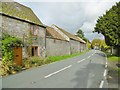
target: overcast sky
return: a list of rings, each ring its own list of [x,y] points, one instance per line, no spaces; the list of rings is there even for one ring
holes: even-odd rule
[[[53,24],[57,25],[62,28],[69,32],[74,34],[76,33],[78,29],[82,29],[85,34],[85,36],[91,40],[95,37],[96,38],[102,38],[103,40],[103,36],[102,35],[94,34],[92,32],[94,29],[95,23],[96,25],[96,19],[97,21],[98,17],[104,14],[106,10],[108,10],[113,6],[111,5],[115,5],[116,2],[120,1],[120,0],[65,0],[67,1],[63,0],[24,0],[24,3],[23,0],[14,0],[16,1],[29,7],[30,7],[39,18],[42,22],[43,24],[51,26]]]

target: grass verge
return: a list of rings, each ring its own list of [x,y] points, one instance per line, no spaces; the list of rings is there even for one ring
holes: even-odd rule
[[[109,56],[108,55],[108,60],[113,63],[115,63],[119,65],[120,63],[120,57],[113,55]],[[114,68],[116,67],[112,68],[118,73],[118,76],[120,76],[120,67]],[[116,66],[117,66],[117,65],[116,64]]]
[[[49,61],[50,60],[52,62],[54,62],[66,59],[71,58],[77,56],[78,56],[87,52],[86,50],[85,52],[81,52],[69,55],[59,56],[51,56],[47,57]]]
[[[110,61],[120,61],[120,57],[116,56],[112,55],[114,56],[109,56],[108,59]]]

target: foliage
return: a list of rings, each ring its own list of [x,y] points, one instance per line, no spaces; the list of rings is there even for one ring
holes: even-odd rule
[[[3,61],[1,65],[0,66],[1,70],[0,71],[1,71],[1,75],[3,75],[4,76],[9,74],[13,74],[22,70],[22,67],[20,66],[18,66],[11,61]]]
[[[100,39],[93,39],[91,45],[93,49],[95,46],[96,46],[100,48],[101,48],[102,44],[102,40]]]
[[[89,50],[91,47],[91,43],[89,42],[87,42],[87,46]]]
[[[76,34],[81,38],[85,37],[84,36],[84,32],[80,29],[79,29]]]
[[[39,57],[34,56],[33,58],[32,56],[32,64],[35,66],[40,66],[44,64],[44,59]]]
[[[13,53],[13,47],[16,46],[20,46],[22,43],[23,42],[19,39],[15,37],[10,36],[9,34],[3,33],[2,42],[2,55],[3,61],[10,61],[8,60],[12,61],[14,56]]]
[[[101,15],[97,21],[96,27],[95,28],[95,32],[102,33],[105,37],[105,41],[107,45],[112,46],[120,46],[120,40],[119,42],[120,38],[119,35],[120,37],[120,23],[119,22],[120,18],[119,20],[120,10],[120,2],[117,2],[119,3],[115,3],[117,4],[113,6],[112,7],[109,11],[105,11],[107,12],[102,16]]]
[[[33,67],[40,66],[44,64],[44,59],[39,57],[34,56],[34,57],[24,59],[23,62],[23,67],[25,67],[27,69],[31,67]]]
[[[101,40],[101,46],[102,44],[101,49],[101,50],[105,52],[109,52],[110,50],[110,46],[106,45],[105,40]]]
[[[24,59],[23,62],[23,67],[25,67],[27,69],[31,67],[32,65],[32,64],[31,60],[27,59]]]
[[[78,34],[76,35],[82,39],[87,42],[88,41],[90,41],[84,36],[84,32],[80,29],[79,29],[76,34]]]

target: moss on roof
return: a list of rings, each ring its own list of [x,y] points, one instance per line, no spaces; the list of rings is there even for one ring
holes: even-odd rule
[[[27,21],[35,24],[42,25],[44,25],[42,23],[30,8],[20,4],[16,2],[2,2],[1,4],[0,2],[0,7],[2,7],[2,12],[0,12],[1,13],[12,17]]]
[[[79,38],[76,36],[66,31],[59,27],[55,25],[51,25],[56,27],[60,30],[71,39],[84,43],[85,43],[84,40],[83,40],[80,38]]]
[[[54,29],[54,28],[47,26],[46,30],[47,32],[47,36],[52,36],[52,38],[59,39],[59,40],[63,40],[67,41],[64,37],[55,30]]]

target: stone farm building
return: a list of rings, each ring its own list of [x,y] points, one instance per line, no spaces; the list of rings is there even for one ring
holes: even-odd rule
[[[59,55],[72,54],[84,51],[85,49],[86,51],[86,42],[84,41],[80,38],[66,31],[61,28],[57,27],[59,26],[53,25],[51,27],[47,27],[47,32],[46,37],[47,35],[46,40],[46,55],[49,56],[53,56],[57,55],[57,56]]]
[[[22,47],[22,54],[23,58],[28,56],[28,46],[31,45],[31,56],[38,56],[45,57],[45,40],[46,28],[34,13],[30,8],[20,4],[16,2],[3,2],[1,3],[0,4],[1,8],[2,6],[2,12],[0,12],[0,16],[2,20],[2,31],[3,33],[7,33],[11,35],[12,36],[14,36],[20,38],[24,43],[24,47]]]
[[[7,33],[13,36],[20,38],[24,44],[24,46],[16,52],[20,52],[21,50],[21,57],[24,58],[30,56],[37,56],[41,57],[52,56],[67,55],[75,53],[84,51],[86,48],[86,42],[84,41],[80,38],[70,33],[55,25],[52,25],[51,27],[43,25],[43,24],[30,8],[20,4],[16,2],[2,2],[0,5],[2,7],[2,11],[0,12],[0,16],[2,21],[2,25],[1,27],[2,33]],[[28,47],[31,47],[30,51],[29,49],[28,51]],[[16,55],[17,59],[19,58],[18,55]]]
[[[66,55],[66,54],[69,55],[70,53],[70,46],[69,41],[65,38],[53,28],[51,27],[47,27],[46,30],[47,28],[46,37],[46,56],[53,56]]]
[[[72,34],[57,26],[53,24],[52,27],[58,32],[65,38],[69,41],[70,45],[70,54],[71,54],[84,51],[85,49],[86,51],[86,42],[80,38]]]

